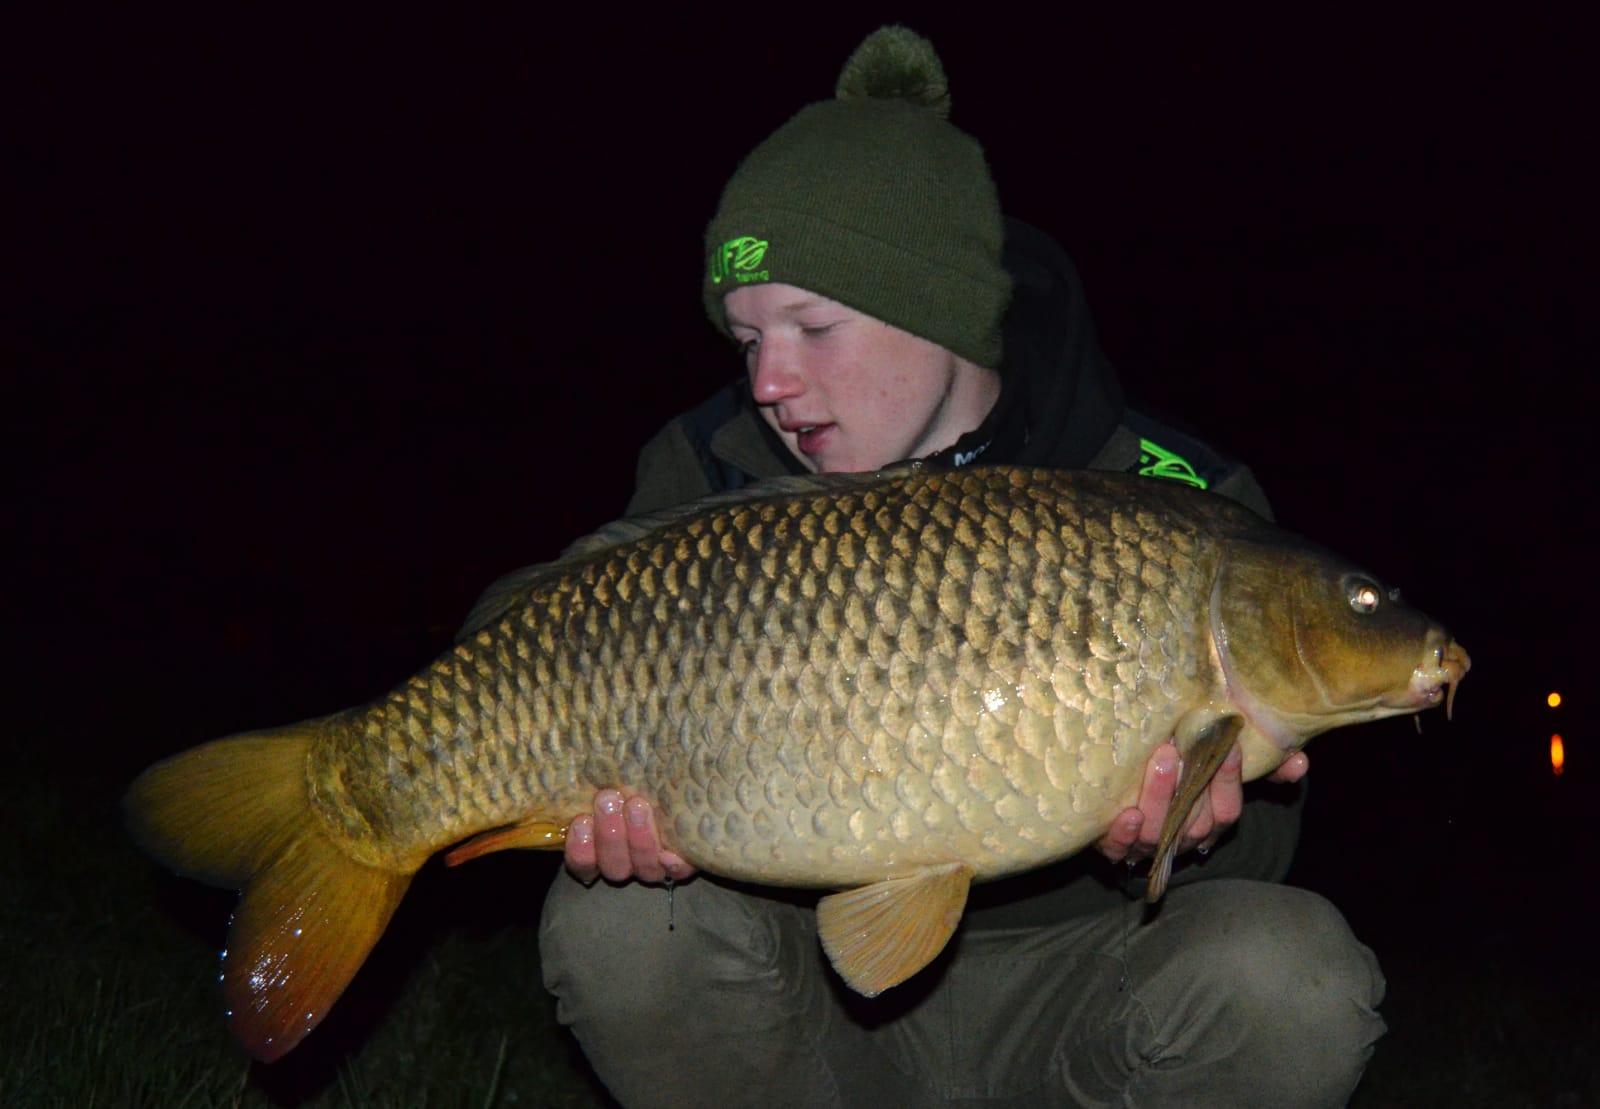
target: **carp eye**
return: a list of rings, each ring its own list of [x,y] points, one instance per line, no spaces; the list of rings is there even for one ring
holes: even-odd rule
[[[1347,575],[1344,581],[1344,594],[1350,603],[1350,607],[1364,616],[1368,613],[1375,613],[1384,600],[1384,588],[1366,575]]]
[[[1350,583],[1348,590],[1348,597],[1352,608],[1361,613],[1371,613],[1378,608],[1382,598],[1382,593],[1378,586],[1370,581],[1357,580]]]

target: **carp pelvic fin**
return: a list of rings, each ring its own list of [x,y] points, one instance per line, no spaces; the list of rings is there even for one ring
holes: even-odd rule
[[[822,897],[817,907],[818,932],[826,954],[847,986],[870,998],[912,976],[939,955],[960,922],[974,871],[963,864],[951,863],[927,868],[907,877],[892,879]]]
[[[291,1049],[321,1021],[365,960],[409,885],[411,875],[358,862],[330,837],[309,803],[306,764],[315,725],[224,739],[182,753],[146,770],[132,785],[123,803],[131,832],[147,852],[176,871],[212,884],[242,890],[222,960],[222,984],[230,1028],[255,1058],[271,1063]]]
[[[1170,877],[1181,837],[1195,806],[1227,756],[1242,728],[1242,718],[1231,715],[1209,722],[1189,740],[1180,735],[1178,741],[1183,758],[1179,781],[1164,821],[1149,875],[1145,900],[1154,904],[1163,896]]]
[[[544,820],[532,820],[479,834],[451,849],[445,856],[445,864],[452,867],[493,852],[511,849],[547,849],[560,850],[564,848],[568,826]]]

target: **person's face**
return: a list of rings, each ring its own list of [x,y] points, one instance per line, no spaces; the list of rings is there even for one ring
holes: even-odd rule
[[[808,469],[821,472],[871,471],[899,460],[920,457],[949,446],[980,423],[998,394],[998,376],[963,360],[942,347],[836,302],[792,285],[764,284],[739,288],[724,301],[730,331],[744,351],[753,396],[764,419]]]

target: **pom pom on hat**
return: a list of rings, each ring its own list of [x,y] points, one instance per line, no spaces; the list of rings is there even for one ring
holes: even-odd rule
[[[860,44],[845,63],[837,83],[835,95],[840,100],[877,99],[900,99],[931,108],[940,119],[949,119],[951,101],[947,79],[941,62],[927,39],[900,25],[880,28]]]

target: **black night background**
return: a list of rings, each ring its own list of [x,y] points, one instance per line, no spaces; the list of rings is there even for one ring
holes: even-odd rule
[[[1294,881],[1332,897],[1388,974],[1390,1029],[1356,1104],[1600,1104],[1594,934],[1597,784],[1591,486],[1594,471],[1595,103],[1586,28],[1552,19],[1341,11],[1277,16],[1266,6],[1230,15],[913,16],[901,10],[805,15],[443,15],[82,11],[12,32],[6,174],[15,205],[0,326],[8,431],[5,786],[13,906],[3,920],[7,990],[66,1030],[91,1009],[123,1036],[102,994],[67,995],[61,963],[100,964],[161,926],[180,936],[202,992],[230,902],[146,872],[119,831],[117,794],[145,763],[215,736],[328,712],[376,695],[443,649],[482,586],[502,571],[544,559],[621,511],[646,436],[740,369],[699,306],[700,233],[739,157],[807,102],[825,97],[853,45],[879,23],[903,21],[932,39],[950,76],[954,122],[983,142],[1005,207],[1056,236],[1079,264],[1104,346],[1131,397],[1250,463],[1285,525],[1357,558],[1450,626],[1474,660],[1449,725],[1440,711],[1330,734],[1311,746],[1311,797]],[[240,1081],[278,1105],[348,1090],[339,1059],[367,1037],[437,935],[457,927],[530,945],[549,859],[497,857],[416,886],[385,958],[352,986],[351,1017],[278,1077],[258,1066]],[[0,1102],[51,1104],[49,1070],[14,1044]],[[123,859],[114,898],[88,859]],[[528,1007],[547,1005],[535,970],[519,984]],[[1566,772],[1551,773],[1550,735],[1565,737]],[[519,1103],[559,1103],[524,1085]]]

